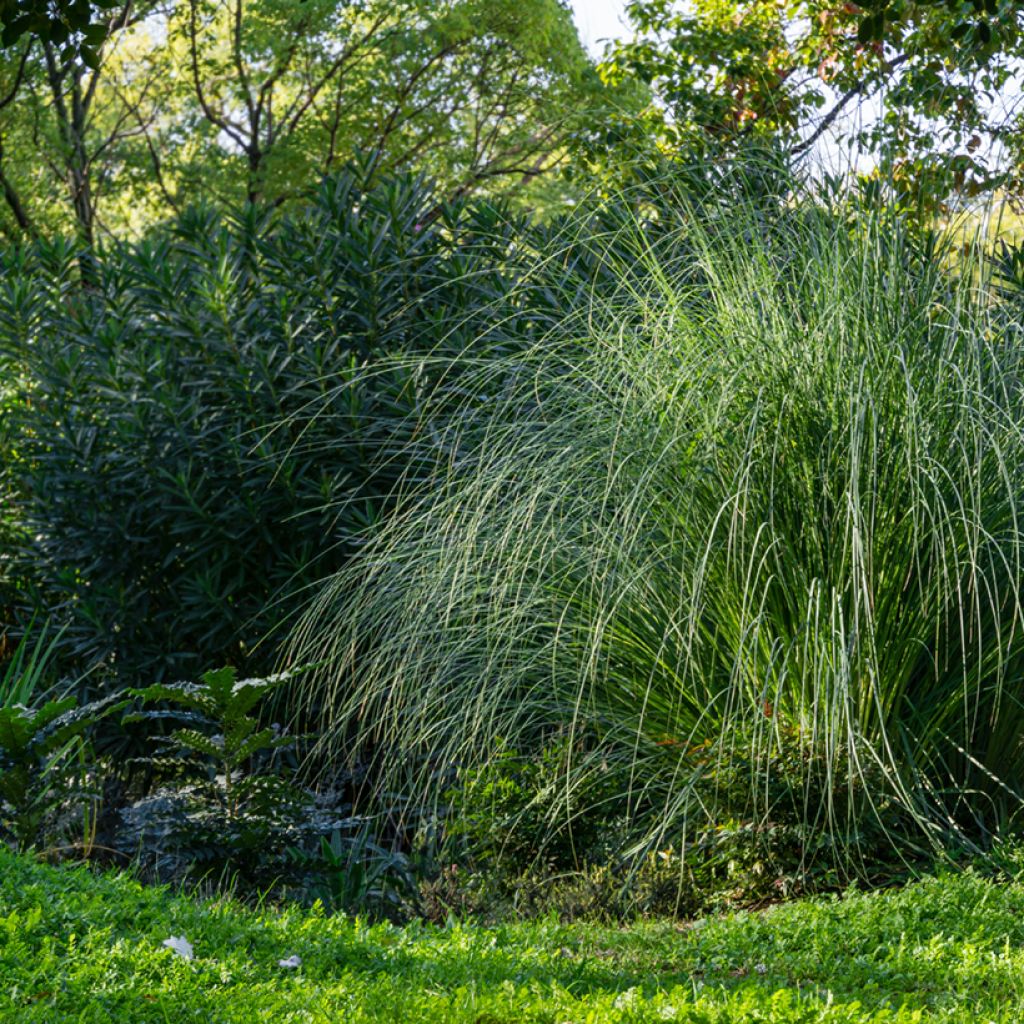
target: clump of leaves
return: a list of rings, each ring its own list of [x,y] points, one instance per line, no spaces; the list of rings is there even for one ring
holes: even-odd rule
[[[484,352],[544,328],[550,309],[505,299],[518,275],[519,221],[492,205],[460,200],[438,217],[438,197],[428,182],[411,175],[383,178],[359,162],[325,183],[308,204],[284,216],[234,218],[195,208],[139,246],[113,246],[95,261],[105,284],[85,302],[63,301],[75,278],[74,263],[57,244],[36,246],[21,264],[3,256],[4,281],[18,282],[0,292],[0,343],[14,336],[12,372],[25,376],[33,401],[16,403],[0,429],[18,449],[8,490],[20,495],[12,571],[32,582],[32,600],[63,615],[62,657],[77,666],[101,665],[119,686],[196,677],[208,666],[232,662],[257,675],[276,662],[275,640],[296,594],[359,553],[363,532],[389,513],[398,484],[420,473],[430,445],[407,446],[431,389],[430,365],[438,353]]]
[[[662,842],[638,849],[625,846],[631,816],[648,812],[639,793],[628,803],[621,795],[629,763],[595,755],[595,740],[557,735],[535,750],[518,750],[500,741],[487,764],[462,769],[447,795],[442,855],[447,865],[420,890],[422,912],[431,919],[481,914],[487,917],[556,915],[564,920],[612,920],[643,916],[686,915],[724,908],[758,906],[810,892],[837,891],[844,886],[843,862],[855,857],[868,880],[890,885],[927,861],[927,852],[908,841],[897,855],[887,837],[898,829],[910,835],[910,824],[892,800],[876,799],[871,816],[853,814],[865,786],[881,787],[868,765],[844,787],[835,785],[836,767],[802,741],[799,731],[778,726],[776,751],[758,761],[738,748],[729,760],[714,758],[710,743],[692,746],[687,753],[701,767],[717,801],[715,819],[665,836]],[[592,768],[577,787],[567,792],[560,779],[567,762],[590,758]],[[828,816],[828,828],[820,827],[813,815]],[[751,780],[756,780],[759,801],[751,797]],[[677,745],[675,739],[663,738],[662,746]]]
[[[46,821],[69,800],[92,801],[97,796],[85,787],[82,770],[85,734],[105,714],[117,707],[109,699],[80,706],[73,695],[46,700],[35,707],[14,704],[0,708],[0,832],[20,850],[32,849],[41,840]]]
[[[353,817],[336,823],[329,836],[321,836],[318,845],[313,852],[296,847],[290,853],[291,860],[304,871],[306,894],[321,901],[332,910],[354,911],[397,920],[402,919],[412,907],[419,911],[419,866],[415,857],[381,843],[375,835],[372,819]]]
[[[54,655],[61,633],[51,634],[46,627],[38,629],[31,623],[7,658],[0,674],[0,708],[31,704],[34,696],[45,688],[46,682],[51,676]],[[0,638],[0,646],[7,647],[9,638],[4,636]]]
[[[251,793],[256,774],[251,770],[258,758],[293,746],[296,738],[281,732],[277,726],[261,727],[254,711],[263,698],[293,677],[289,672],[261,679],[238,680],[233,666],[204,672],[199,683],[158,684],[130,691],[145,703],[164,701],[186,712],[143,711],[126,716],[126,721],[162,718],[169,714],[183,719],[189,724],[172,731],[168,744],[182,756],[207,767],[207,775],[229,818],[237,818]]]
[[[142,865],[165,879],[204,870],[241,870],[255,877],[284,862],[285,851],[300,840],[306,827],[313,827],[312,796],[279,771],[278,755],[294,746],[298,737],[283,732],[278,725],[262,726],[256,710],[264,698],[292,678],[290,673],[259,679],[238,680],[233,666],[205,672],[198,683],[157,684],[131,691],[146,705],[161,704],[127,714],[124,721],[174,722],[176,727],[155,743],[153,763],[161,772],[173,771],[174,781],[123,812],[127,841],[140,854]]]
[[[566,761],[586,755],[586,743],[555,736],[538,751],[526,752],[513,749],[501,740],[490,763],[461,770],[457,783],[447,792],[448,811],[445,823],[445,843],[448,853],[465,862],[520,872],[528,865],[543,871],[575,871],[585,864],[606,860],[612,853],[611,837],[624,810],[617,796],[620,781],[613,766],[607,763],[588,780],[587,792],[568,797],[558,783]]]

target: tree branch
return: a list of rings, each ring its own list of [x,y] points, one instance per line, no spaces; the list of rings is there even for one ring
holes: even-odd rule
[[[209,122],[223,131],[242,148],[246,148],[245,137],[236,124],[217,114],[208,102],[202,83],[199,68],[197,34],[198,36],[198,0],[189,0],[190,12],[189,25],[190,47],[190,60],[196,96],[204,115]]]
[[[863,93],[868,83],[862,80],[844,93],[810,136],[794,147],[791,151],[792,157],[797,157],[811,149],[822,136],[829,130],[843,110],[852,100]],[[887,63],[889,73],[909,59],[909,54],[905,53]]]

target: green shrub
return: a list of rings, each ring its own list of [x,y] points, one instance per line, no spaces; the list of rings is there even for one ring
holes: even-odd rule
[[[103,718],[122,706],[110,698],[81,705],[66,685],[62,688],[49,686],[54,654],[59,638],[42,629],[25,634],[0,673],[0,839],[21,850],[45,847],[51,841],[67,841],[77,831],[83,849],[89,848],[96,821],[97,788],[94,766],[89,755],[89,738]]]
[[[420,908],[417,859],[400,850],[382,845],[373,836],[371,819],[349,818],[337,822],[327,835],[317,836],[319,841],[305,847],[295,846],[289,850],[291,864],[301,873],[296,888],[306,902],[319,901],[328,911],[354,913],[378,919],[402,920],[416,914]]]
[[[608,772],[604,784],[604,801],[591,789],[592,805],[583,817],[566,817],[562,781],[566,760],[574,754],[565,741],[552,743],[539,752],[523,755],[500,744],[487,764],[465,770],[445,799],[448,808],[445,839],[450,856],[511,877],[527,868],[545,873],[576,870],[588,864],[605,862],[614,851],[614,841],[609,841],[621,823],[623,809],[618,799],[622,781]]]
[[[276,726],[261,726],[256,708],[289,680],[287,676],[240,680],[232,667],[205,672],[198,683],[157,684],[131,691],[145,706],[124,718],[147,725],[148,763],[161,786],[122,811],[123,825],[116,844],[148,874],[163,881],[234,875],[250,885],[271,880],[287,862],[287,850],[315,831],[314,797],[292,781],[293,771],[280,769],[279,754],[294,747],[297,738]]]
[[[112,245],[93,255],[97,281],[84,289],[77,278],[75,248],[59,240],[0,253],[0,355],[18,384],[3,429],[18,457],[8,465],[0,438],[0,486],[20,495],[15,537],[17,604],[44,610],[65,625],[61,651],[68,664],[127,685],[195,676],[208,664],[233,664],[262,675],[273,667],[277,640],[310,586],[348,561],[398,498],[426,479],[436,457],[446,458],[440,424],[462,416],[458,376],[502,356],[499,368],[564,321],[565,312],[641,279],[630,270],[637,243],[629,230],[637,208],[648,218],[642,245],[677,244],[680,209],[660,183],[641,195],[591,205],[552,223],[534,224],[484,200],[443,201],[426,181],[412,176],[372,178],[372,159],[327,180],[305,206],[286,216],[249,209],[232,217],[194,209],[138,245]],[[746,187],[740,175],[705,170],[686,186],[712,191],[727,205]],[[614,263],[601,255],[605,246],[625,247],[625,258]]]
[[[1024,783],[1020,752],[1024,633],[1019,584],[1024,548],[1019,502],[1024,487],[1023,355],[1012,310],[997,311],[988,282],[970,265],[955,279],[897,218],[795,202],[773,213],[740,204],[729,214],[689,207],[689,231],[673,249],[669,232],[648,247],[643,223],[628,230],[630,243],[602,247],[625,284],[617,297],[567,309],[563,327],[530,352],[463,383],[465,393],[491,401],[467,406],[432,488],[402,512],[322,594],[293,640],[296,657],[329,659],[309,691],[330,705],[324,751],[374,757],[382,791],[415,793],[429,805],[443,804],[447,771],[487,772],[502,746],[535,753],[560,734],[598,740],[562,762],[557,785],[563,827],[601,805],[607,772],[620,781],[618,853],[629,864],[670,845],[688,857],[703,834],[728,823],[757,837],[781,826],[794,870],[817,864],[831,879],[863,874],[880,837],[898,845],[900,858],[949,840],[978,845],[1018,816]]]
[[[81,734],[89,724],[87,719],[76,715],[76,698],[70,696],[46,701],[31,709],[20,705],[0,708],[0,835],[22,850],[32,848],[41,838],[44,823],[66,796],[68,764],[77,752]]]
[[[253,672],[273,662],[274,629],[296,606],[305,586],[344,563],[385,510],[399,482],[416,477],[416,461],[402,456],[432,388],[421,356],[434,351],[483,353],[491,346],[532,331],[513,307],[492,322],[485,312],[515,284],[509,256],[522,225],[486,203],[443,204],[420,178],[398,177],[368,185],[356,167],[324,184],[305,210],[281,219],[251,210],[234,219],[198,209],[142,244],[113,246],[98,255],[96,287],[79,288],[69,250],[57,243],[6,255],[0,307],[6,350],[24,375],[24,400],[12,412],[19,454],[16,484],[22,493],[20,574],[34,587],[36,602],[62,622],[64,659],[130,683],[194,676],[204,663],[246,664]],[[406,360],[374,368],[383,353]]]
[[[849,872],[836,867],[855,855],[862,875],[875,884],[891,884],[917,869],[926,869],[932,858],[894,851],[889,836],[909,823],[897,806],[888,806],[886,814],[842,822],[825,831],[805,819],[805,803],[849,802],[850,794],[830,792],[823,784],[825,766],[792,756],[798,744],[787,744],[764,765],[754,764],[741,750],[710,765],[704,788],[715,793],[714,821],[693,822],[684,839],[640,856],[623,855],[623,838],[630,833],[634,818],[654,809],[623,800],[631,781],[606,764],[587,780],[585,799],[574,798],[564,783],[572,760],[587,752],[582,741],[570,746],[563,738],[530,755],[500,747],[486,764],[461,771],[458,783],[446,795],[441,861],[447,866],[423,885],[423,904],[431,918],[443,921],[449,913],[482,915],[494,920],[517,913],[535,917],[555,912],[561,919],[628,919],[635,916],[685,916],[730,907],[760,905],[809,892],[842,890]],[[760,819],[749,816],[751,777],[762,775],[771,817]],[[881,778],[856,777],[856,788],[870,786],[881,792]]]
[[[13,654],[17,644],[8,634],[17,627],[17,607],[22,599],[19,593],[18,576],[14,566],[16,552],[23,543],[22,498],[17,483],[18,448],[14,426],[21,396],[20,364],[14,353],[22,348],[24,339],[10,331],[11,325],[0,322],[0,335],[7,343],[0,341],[0,666]],[[0,305],[10,306],[11,282],[5,282],[6,294]]]

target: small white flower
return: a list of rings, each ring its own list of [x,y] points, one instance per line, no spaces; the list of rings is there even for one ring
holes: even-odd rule
[[[287,969],[294,969],[300,967],[302,962],[300,957],[297,955],[291,955],[289,958],[278,960],[278,966]]]
[[[766,974],[768,970],[767,966],[763,963],[759,963],[755,965],[755,969],[756,973],[762,975]]]
[[[172,936],[162,942],[162,946],[170,949],[176,954],[185,960],[190,961],[194,959],[193,946],[184,936]]]
[[[635,987],[627,990],[619,994],[615,1000],[613,1005],[618,1009],[628,1009],[638,1006],[640,994]]]

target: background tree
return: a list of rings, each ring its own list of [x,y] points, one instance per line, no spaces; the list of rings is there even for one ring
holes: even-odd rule
[[[579,114],[579,95],[590,71],[567,10],[550,0],[451,0],[442,4],[411,0],[340,3],[335,0],[249,0],[191,0],[177,11],[171,31],[183,39],[193,96],[191,117],[206,122],[181,158],[183,174],[198,181],[197,167],[223,166],[220,189],[233,190],[240,179],[249,198],[279,201],[304,183],[350,157],[354,149],[380,150],[384,167],[393,170],[414,163],[460,189],[497,177],[533,176],[549,164],[567,125]]]
[[[1019,110],[999,100],[1024,58],[1024,8],[1008,0],[866,0],[862,4],[817,0],[698,0],[684,7],[666,0],[635,0],[626,8],[636,35],[611,47],[601,67],[609,82],[640,81],[652,91],[646,129],[661,149],[674,152],[733,147],[742,140],[761,135],[781,142],[794,157],[805,155],[829,131],[876,154],[880,161],[922,191],[937,196],[1019,184],[1024,161]],[[863,126],[850,127],[842,119],[858,102],[882,93],[881,113]],[[992,146],[1009,155],[995,174]]]
[[[120,204],[119,192],[128,174],[126,142],[140,135],[144,124],[158,115],[161,98],[159,63],[138,52],[138,40],[151,35],[156,8],[128,3],[110,14],[105,37],[86,62],[75,48],[59,47],[46,38],[28,38],[6,54],[2,73],[9,84],[0,102],[0,171],[6,205],[4,222],[9,234],[69,234],[88,247],[96,241],[98,233],[122,226],[122,218],[109,216]]]
[[[8,202],[2,224],[10,236],[65,230],[89,245],[105,233],[136,233],[196,200],[233,204],[248,200],[280,206],[361,152],[376,152],[381,172],[415,168],[436,177],[448,195],[481,190],[507,193],[521,190],[566,159],[569,141],[601,124],[600,108],[610,94],[578,40],[570,13],[560,0],[172,0],[164,5],[125,6],[109,13],[104,38],[87,62],[74,47],[59,47],[46,38],[31,38],[5,51],[0,77],[0,184]]]

